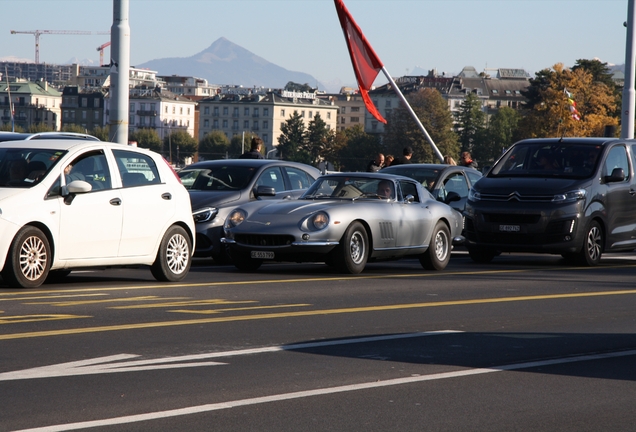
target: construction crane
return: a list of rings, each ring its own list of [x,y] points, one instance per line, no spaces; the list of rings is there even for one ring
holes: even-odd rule
[[[104,65],[103,60],[104,49],[112,44],[111,43],[110,41],[103,44],[97,48],[97,52],[98,50],[100,54],[100,66]]]
[[[39,41],[40,35],[47,34],[79,35],[106,34],[110,34],[110,31],[100,31],[96,32],[86,31],[80,31],[58,30],[43,30],[23,31],[19,31],[11,30],[11,34],[33,34],[35,37],[35,63],[39,65]]]

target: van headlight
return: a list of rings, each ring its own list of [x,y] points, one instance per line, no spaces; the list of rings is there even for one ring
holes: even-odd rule
[[[473,188],[471,188],[468,195],[468,199],[472,201],[480,201],[481,199],[481,194]]]
[[[554,195],[552,202],[559,203],[576,202],[576,201],[585,199],[586,195],[586,191],[582,189],[578,189],[564,193]]]
[[[215,218],[218,213],[218,208],[206,207],[193,212],[193,218],[195,223],[200,223],[209,221]]]
[[[246,213],[242,210],[235,210],[227,217],[224,228],[226,229],[233,228],[239,225],[244,221],[246,217]]]

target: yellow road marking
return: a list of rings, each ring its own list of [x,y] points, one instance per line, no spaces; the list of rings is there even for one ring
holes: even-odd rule
[[[440,302],[419,303],[361,307],[305,311],[284,312],[278,313],[234,316],[157,322],[127,324],[69,329],[20,333],[0,335],[0,340],[7,340],[66,335],[96,333],[102,332],[157,328],[190,325],[197,325],[213,323],[231,322],[283,318],[343,314],[371,312],[412,309],[431,307],[466,305],[526,301],[551,300],[557,299],[578,298],[636,294],[636,290],[627,290],[625,291],[618,291],[579,293],[510,297],[448,301]]]
[[[109,307],[109,309],[136,309],[157,308],[161,308],[183,306],[190,306],[205,305],[216,304],[220,305],[227,304],[237,304],[254,303],[258,303],[258,301],[232,301],[220,299],[210,299],[206,300],[195,300],[179,302],[161,303],[150,304],[134,305],[119,306]]]
[[[146,301],[165,300],[179,300],[189,298],[187,297],[171,297],[149,296],[138,296],[140,297],[123,298],[125,297],[102,300],[92,300],[72,301],[58,302],[54,301],[46,302],[40,302],[24,303],[30,305],[40,305],[65,306],[72,306],[92,304],[112,303],[127,302]]]
[[[258,310],[279,308],[302,307],[308,307],[312,304],[291,304],[287,305],[261,306],[252,307],[238,308],[215,309],[213,310],[170,310],[166,312],[197,314],[216,314],[231,311],[237,311]]]
[[[107,294],[98,293],[92,294],[87,294],[65,295],[56,295],[55,293],[51,293],[51,294],[47,296],[33,297],[28,297],[6,298],[0,298],[0,302],[15,301],[24,301],[46,299],[68,298],[81,297],[89,297],[106,296]]]
[[[36,322],[57,320],[61,320],[83,318],[91,318],[91,316],[68,315],[56,314],[39,314],[37,315],[11,316],[4,317],[0,318],[0,324],[11,324],[32,322]]]

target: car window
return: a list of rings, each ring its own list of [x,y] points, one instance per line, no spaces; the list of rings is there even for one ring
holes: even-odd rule
[[[616,146],[611,148],[607,155],[604,165],[604,170],[603,175],[607,176],[611,175],[613,170],[617,168],[622,168],[625,175],[626,181],[629,177],[629,168],[626,150],[624,146]]]
[[[28,188],[38,184],[65,153],[65,151],[22,148],[4,148],[0,150],[0,187],[19,188]]]
[[[161,183],[156,165],[153,159],[148,155],[131,151],[117,150],[113,150],[121,178],[123,187],[132,187],[156,184]]]
[[[107,161],[103,151],[96,151],[84,154],[74,160],[64,168],[64,175],[66,184],[76,180],[82,180],[88,182],[92,187],[92,191],[107,190],[112,188],[111,176]]]
[[[479,172],[471,170],[466,170],[465,172],[469,179],[471,184],[475,184],[482,176]]]
[[[308,175],[305,171],[292,167],[284,167],[291,184],[291,189],[305,189],[309,187],[313,181]]]
[[[264,170],[259,177],[256,183],[256,186],[264,186],[273,187],[276,192],[286,191],[281,171],[279,167],[271,167]]]
[[[400,187],[402,196],[397,198],[400,200],[404,200],[408,195],[412,195],[414,198],[414,202],[421,202],[418,194],[417,187],[414,183],[405,181],[400,181]]]
[[[450,174],[444,181],[444,188],[447,195],[449,191],[450,192],[454,192],[463,198],[468,196],[468,186],[465,177],[461,172]]]
[[[222,191],[241,190],[248,186],[256,172],[256,168],[252,167],[228,165],[197,166],[199,167],[194,166],[183,170],[178,173],[181,179],[186,178],[184,185],[190,190],[214,191]]]

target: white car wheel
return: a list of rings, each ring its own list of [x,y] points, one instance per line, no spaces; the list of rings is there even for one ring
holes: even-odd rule
[[[151,271],[154,277],[160,281],[168,281],[175,282],[184,279],[188,272],[191,265],[191,241],[186,231],[181,226],[172,226],[165,234],[160,246],[155,263],[151,267]]]
[[[11,245],[5,266],[2,272],[3,279],[12,287],[32,288],[40,286],[46,279],[51,265],[51,257],[50,246],[47,238],[41,230],[32,226],[26,226],[20,230],[14,239]]]

